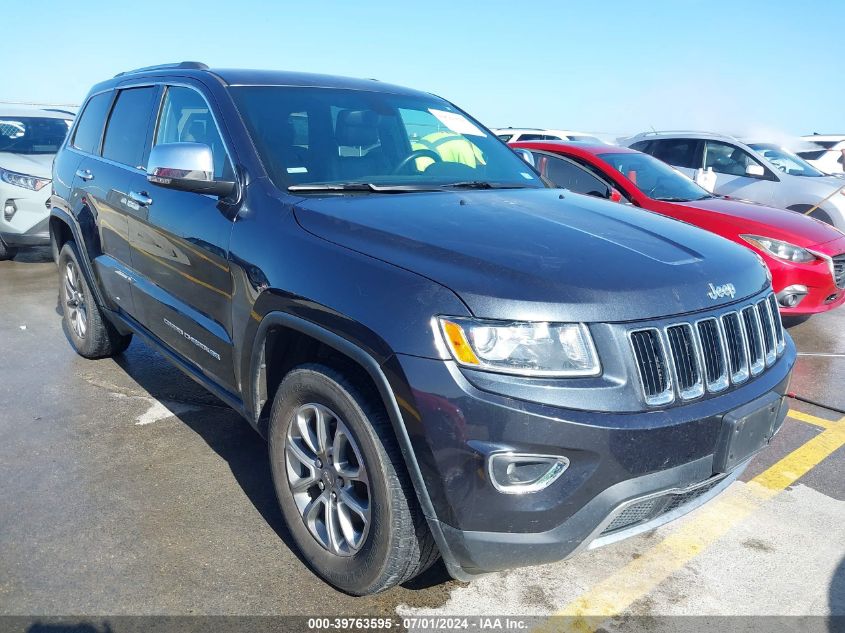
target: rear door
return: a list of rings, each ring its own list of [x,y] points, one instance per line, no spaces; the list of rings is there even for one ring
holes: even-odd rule
[[[228,259],[229,241],[233,224],[231,212],[214,196],[159,187],[147,181],[145,173],[138,172],[132,175],[129,185],[129,196],[142,200],[147,212],[131,224],[132,259],[141,277],[135,288],[135,299],[142,314],[143,323],[155,336],[219,385],[232,392],[236,392],[232,355],[231,309],[233,281]],[[212,149],[215,177],[234,180],[232,162],[209,104],[199,86],[172,85],[164,87],[153,139],[154,145],[181,142],[204,143]]]
[[[647,148],[639,151],[645,151],[666,163],[673,166],[690,178],[694,178],[696,172],[702,165],[701,148],[702,143],[698,139],[686,138],[672,138],[670,139],[656,139],[651,141]],[[635,149],[639,147],[631,146]]]
[[[727,142],[711,140],[706,140],[704,144],[704,169],[711,168],[716,175],[716,183],[713,193],[766,204],[772,203],[776,184],[778,180],[773,172],[741,147]],[[762,175],[751,175],[747,173],[749,166],[755,166]]]
[[[81,115],[68,147],[82,157],[75,170],[71,196],[71,203],[77,215],[99,284],[103,287],[108,307],[133,317],[137,317],[131,286],[134,276],[129,245],[129,230],[127,214],[132,212],[127,200],[127,190],[130,168],[103,156],[104,135],[110,135],[110,148],[118,144],[123,148],[138,140],[121,136],[118,140],[116,129],[124,125],[127,113],[127,104],[143,94],[124,97],[122,93],[109,90],[91,97]],[[148,110],[144,128],[149,118]],[[148,98],[147,107],[152,103]]]

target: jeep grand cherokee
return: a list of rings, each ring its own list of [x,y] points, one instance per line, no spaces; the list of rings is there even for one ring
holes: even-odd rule
[[[778,429],[787,411],[783,399],[796,352],[782,326],[765,268],[750,251],[691,226],[641,210],[546,187],[537,174],[481,124],[440,97],[374,81],[282,72],[209,69],[195,61],[125,72],[94,87],[54,164],[51,228],[67,337],[78,353],[90,359],[120,354],[136,334],[242,414],[268,440],[273,480],[281,510],[304,559],[326,580],[350,594],[374,593],[410,579],[441,556],[450,572],[462,580],[489,571],[553,561],[651,528],[699,505],[727,487]]]

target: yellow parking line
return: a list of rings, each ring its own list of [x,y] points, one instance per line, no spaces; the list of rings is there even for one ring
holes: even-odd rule
[[[789,454],[746,484],[733,487],[720,497],[699,509],[692,519],[685,522],[661,542],[598,584],[554,615],[563,617],[547,621],[538,631],[576,631],[582,633],[593,632],[602,620],[621,613],[637,600],[649,593],[673,573],[677,571],[756,510],[845,444],[845,424],[834,424]]]
[[[828,420],[815,416],[791,409],[788,414],[791,418],[826,429],[832,427],[830,426],[837,423],[834,421]]]

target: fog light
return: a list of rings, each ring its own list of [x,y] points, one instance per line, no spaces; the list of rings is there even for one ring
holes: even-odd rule
[[[778,302],[782,307],[793,308],[799,304],[808,293],[807,287],[803,285],[793,285],[783,289],[777,293]]]
[[[494,453],[488,459],[488,471],[490,479],[494,487],[501,492],[509,494],[522,494],[540,491],[548,487],[561,476],[568,467],[570,462],[567,458],[562,456],[510,453]]]
[[[6,221],[10,221],[15,214],[17,210],[14,200],[6,200],[4,207],[4,217]]]

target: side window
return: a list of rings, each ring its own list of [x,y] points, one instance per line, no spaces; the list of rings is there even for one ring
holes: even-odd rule
[[[498,138],[504,142],[508,142],[512,139],[514,135],[512,134],[500,134],[499,133]]]
[[[155,139],[155,145],[183,142],[203,143],[211,148],[214,164],[214,178],[219,179],[230,176],[232,171],[221,136],[207,103],[197,91],[184,87],[169,87],[166,93]]]
[[[705,168],[712,167],[713,171],[719,173],[738,176],[746,176],[748,165],[759,165],[761,169],[763,166],[746,152],[740,148],[727,143],[715,141],[707,141],[705,147],[705,155],[704,164]]]
[[[93,96],[87,103],[80,117],[71,145],[75,148],[88,153],[96,153],[112,96],[110,91]]]
[[[649,153],[661,160],[669,164],[677,167],[692,168],[694,169],[699,167],[696,155],[696,151],[698,144],[698,139],[663,139],[654,141],[654,145],[650,149]]]
[[[642,140],[644,141],[639,141],[630,145],[630,149],[633,149],[645,153],[651,153],[651,146],[654,141],[648,140]]]
[[[120,91],[108,122],[103,145],[103,157],[131,167],[143,168],[146,138],[156,89],[152,87],[125,89]]]
[[[610,191],[607,184],[580,166],[567,159],[553,156],[543,153],[533,152],[537,169],[544,176],[553,182],[556,186],[568,189],[573,192],[605,198],[609,196]]]
[[[534,133],[524,133],[519,136],[519,141],[533,141],[554,139],[557,137],[551,137],[547,135]]]

